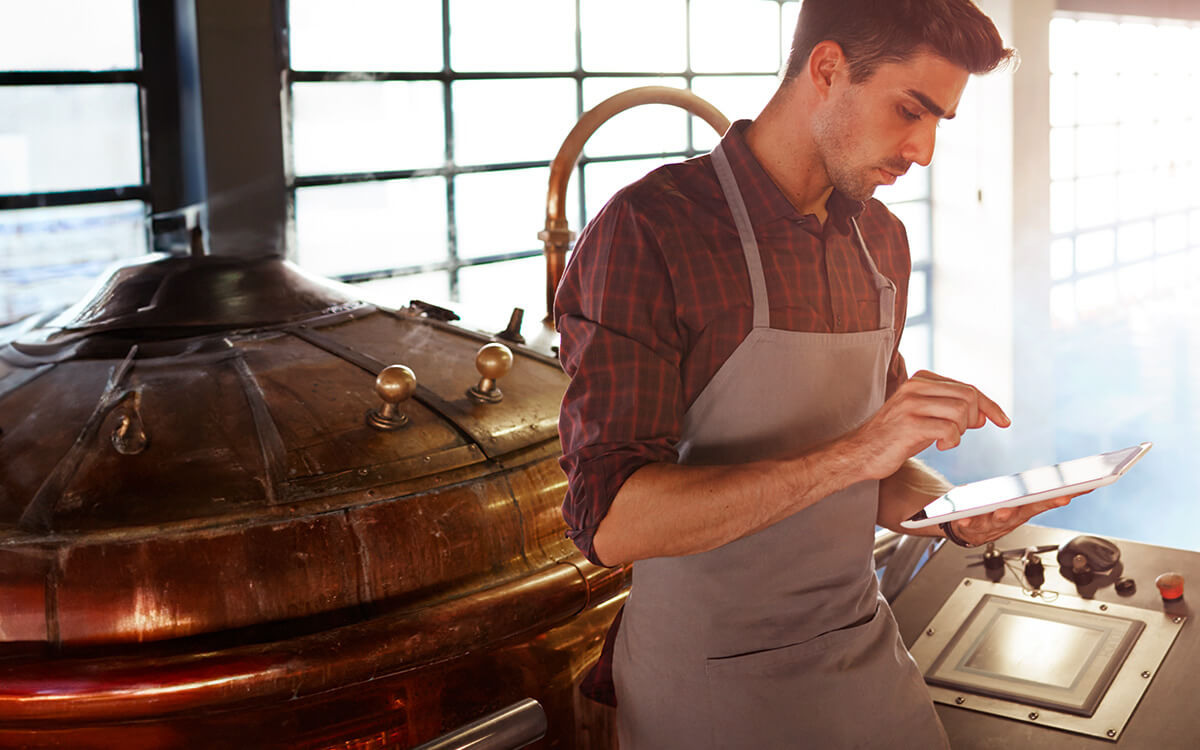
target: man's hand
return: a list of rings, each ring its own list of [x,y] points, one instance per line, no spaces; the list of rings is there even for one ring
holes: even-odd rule
[[[1051,509],[1066,506],[1074,498],[1088,492],[1084,492],[1010,508],[1002,508],[988,514],[960,519],[951,522],[951,526],[956,534],[963,540],[974,546],[982,545],[1000,538],[1038,514]]]
[[[870,478],[883,479],[895,473],[903,462],[934,443],[940,451],[957,447],[965,430],[982,428],[988,420],[1001,427],[1008,427],[1012,422],[999,406],[973,386],[922,370],[903,383],[874,416],[848,436]]]

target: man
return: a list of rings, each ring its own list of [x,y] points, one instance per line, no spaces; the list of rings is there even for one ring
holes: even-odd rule
[[[611,663],[621,748],[943,748],[947,742],[919,672],[904,647],[872,572],[873,525],[893,528],[945,489],[945,482],[911,458],[931,444],[952,449],[967,429],[1010,424],[1001,408],[973,387],[925,371],[908,378],[896,345],[903,326],[910,262],[904,228],[871,193],[917,164],[929,164],[939,121],[952,118],[970,74],[988,72],[1010,57],[991,21],[968,0],[805,0],[785,78],[759,118],[734,124],[711,155],[661,168],[620,192],[582,234],[555,300],[562,361],[571,378],[560,422],[569,487],[563,510],[573,539],[591,560],[607,566],[634,562],[633,586],[600,665]],[[1000,537],[1039,511],[1067,503],[1066,498],[952,523],[931,531],[968,546]],[[602,668],[593,687],[610,685]]]

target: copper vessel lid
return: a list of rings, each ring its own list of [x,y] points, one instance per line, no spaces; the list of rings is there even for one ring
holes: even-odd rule
[[[557,454],[557,412],[567,378],[552,360],[515,346],[504,372],[495,356],[479,352],[492,338],[407,311],[386,310],[358,301],[349,288],[312,278],[283,260],[158,257],[122,265],[84,302],[0,348],[0,566],[7,584],[0,592],[0,641],[46,641],[63,645],[157,640],[339,611],[503,569],[526,553],[513,514],[515,480],[492,478],[532,460],[552,461]],[[451,528],[476,548],[471,557],[450,562],[440,557]],[[376,382],[390,364],[408,367],[416,383]],[[552,491],[546,507],[556,507],[564,482],[555,472],[538,481]],[[386,529],[393,552],[382,556],[375,534]],[[369,523],[372,512],[390,514],[390,526]]]

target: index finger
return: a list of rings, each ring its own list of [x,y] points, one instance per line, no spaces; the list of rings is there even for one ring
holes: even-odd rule
[[[928,379],[968,386],[977,396],[977,404],[978,410],[999,427],[1005,428],[1011,425],[1011,420],[999,405],[973,385],[949,378],[928,370],[922,370],[912,376]]]

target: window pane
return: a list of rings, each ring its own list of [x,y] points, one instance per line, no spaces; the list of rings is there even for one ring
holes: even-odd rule
[[[1113,51],[1119,49],[1118,24],[1112,21],[1088,20],[1079,20],[1076,25],[1076,48],[1080,70],[1116,70],[1119,66],[1118,56]]]
[[[1076,122],[1076,80],[1074,75],[1062,73],[1051,75],[1050,80],[1050,125],[1055,126],[1073,126]]]
[[[1068,179],[1075,176],[1075,132],[1073,128],[1063,127],[1051,128],[1050,135],[1050,170],[1052,179]]]
[[[514,307],[525,309],[527,319],[545,317],[545,296],[546,274],[544,257],[539,255],[531,258],[461,268],[459,272],[459,306],[463,308],[461,314],[465,321],[485,329],[498,331],[504,328]]]
[[[417,2],[396,2],[392,0],[341,0],[335,3],[327,0],[289,0],[289,32],[291,67],[296,70],[363,71],[439,71],[443,67],[441,3],[428,0]]]
[[[1086,228],[1111,223],[1116,215],[1117,189],[1116,179],[1112,177],[1093,177],[1078,180],[1076,184],[1077,211],[1076,215],[1079,228]]]
[[[693,92],[716,107],[731,123],[739,119],[753,118],[758,115],[774,93],[778,85],[776,75],[766,76],[699,76],[693,79]],[[703,151],[711,150],[717,145],[720,135],[706,121],[692,115],[693,143],[696,149]]]
[[[1068,278],[1074,273],[1073,248],[1073,241],[1069,238],[1052,241],[1050,249],[1050,271],[1052,280],[1060,280]]]
[[[465,259],[542,248],[542,243],[536,236],[544,227],[549,173],[548,167],[534,169],[514,170],[459,175],[455,181],[455,189],[458,255]],[[569,226],[578,232],[578,194],[576,180],[568,182],[568,193],[565,207]]]
[[[434,82],[338,82],[334,83],[297,83],[293,85],[294,119],[293,129],[295,169],[298,175],[324,174],[437,167],[444,163],[444,118],[442,84]]]
[[[912,263],[916,264],[928,261],[930,257],[931,241],[929,215],[929,204],[923,201],[912,202],[889,205],[889,209],[904,223],[908,238]]]
[[[519,5],[493,0],[450,0],[451,66],[456,71],[570,71],[575,69],[575,3],[559,0],[523,0]]]
[[[781,61],[785,67],[791,50],[791,45],[798,19],[800,3],[789,1],[783,3],[781,7],[780,41],[781,47]]]
[[[355,184],[302,188],[296,190],[297,256],[299,264],[316,273],[330,276],[391,268],[422,265],[445,261],[447,257],[446,179],[438,177]]]
[[[914,270],[910,276],[908,294],[907,316],[911,319],[924,314],[927,308],[927,272]]]
[[[1152,263],[1142,262],[1118,270],[1117,275],[1118,292],[1123,301],[1145,300],[1153,294],[1153,278]]]
[[[1115,276],[1111,271],[1082,279],[1077,282],[1075,291],[1077,308],[1080,315],[1086,317],[1111,307],[1117,301],[1117,293]]]
[[[1110,230],[1079,234],[1076,241],[1076,267],[1079,272],[1084,273],[1111,266],[1114,259],[1114,233]]]
[[[0,87],[0,194],[62,191],[142,184],[140,145],[138,86],[129,84],[100,85],[85,85]]]
[[[687,111],[672,105],[646,104],[624,111],[605,122],[587,141],[584,152],[587,156],[594,156],[681,151],[687,148],[686,127]],[[610,96],[632,88],[651,85],[687,88],[683,78],[588,78],[583,81],[583,107],[589,110]]]
[[[134,69],[138,67],[137,43],[135,37],[135,0],[0,0],[0,70],[101,70]]]
[[[1157,27],[1151,23],[1137,22],[1120,23],[1118,47],[1122,54],[1121,67],[1123,74],[1127,72],[1153,70],[1160,58],[1161,50],[1157,47],[1160,43]]]
[[[881,185],[875,189],[874,197],[889,205],[903,201],[928,200],[930,193],[930,168],[914,164],[904,176],[900,178],[892,185]]]
[[[1125,123],[1119,127],[1119,142],[1120,170],[1125,171],[1135,171],[1149,168],[1153,164],[1156,149],[1154,131],[1154,125],[1147,123]]]
[[[1155,209],[1155,187],[1152,173],[1144,172],[1136,172],[1121,175],[1119,179],[1119,198],[1120,208],[1119,215],[1122,220],[1136,219],[1152,214]]]
[[[1052,325],[1056,328],[1066,328],[1071,326],[1076,322],[1077,316],[1075,304],[1074,283],[1067,283],[1053,286],[1050,293],[1050,309]]]
[[[685,0],[581,0],[582,66],[586,71],[635,71],[682,72],[687,66]]]
[[[1052,182],[1050,192],[1050,215],[1051,231],[1056,234],[1067,232],[1073,229],[1075,225],[1074,212],[1075,205],[1074,190],[1075,185],[1073,181],[1064,180]]]
[[[594,163],[586,166],[584,171],[587,220],[591,220],[616,192],[625,186],[634,182],[661,165],[678,161],[678,159],[646,159],[616,162]]]
[[[454,83],[452,88],[455,131],[454,151],[457,164],[477,164],[522,161],[550,161],[577,119],[575,82],[570,79],[549,79],[545,80],[515,80],[461,81]]]
[[[1161,255],[1183,250],[1187,247],[1187,223],[1185,214],[1173,214],[1168,216],[1160,217],[1155,224],[1155,238],[1156,252]]]
[[[1054,73],[1070,73],[1076,71],[1077,57],[1077,51],[1075,43],[1075,20],[1066,18],[1053,18],[1050,23],[1050,70]]]
[[[114,260],[138,256],[147,252],[146,208],[139,200],[106,204],[0,211],[0,324],[40,311],[48,311],[74,303],[90,289],[107,266]]]
[[[1080,175],[1098,175],[1115,173],[1117,166],[1118,143],[1116,126],[1082,126],[1077,130],[1078,146],[1078,169]]]
[[[1115,75],[1094,73],[1090,72],[1080,73],[1077,78],[1078,120],[1079,124],[1106,124],[1118,122],[1122,102],[1112,93],[1118,90],[1119,77]]]
[[[691,0],[690,9],[691,31],[691,69],[698,72],[778,72],[781,62],[779,51],[773,43],[779,34],[779,10],[777,4],[769,2],[731,3],[726,0]]]
[[[930,332],[928,324],[905,326],[900,343],[901,353],[904,357],[907,371],[910,375],[922,369],[931,369],[932,365],[930,361]]]
[[[1123,72],[1117,79],[1116,97],[1121,103],[1119,111],[1119,120],[1124,123],[1133,122],[1148,123],[1156,119],[1156,114],[1161,108],[1161,102],[1155,101],[1155,94],[1159,87],[1158,76],[1151,72],[1134,70],[1129,72]],[[1113,92],[1089,91],[1087,96],[1113,98]]]
[[[1119,227],[1117,233],[1117,257],[1122,263],[1126,263],[1146,258],[1153,254],[1154,248],[1154,226],[1149,220],[1130,224],[1125,224]]]
[[[407,306],[413,300],[417,299],[453,310],[450,294],[450,274],[446,271],[436,271],[368,281],[352,285],[355,294],[367,301],[393,309]]]

